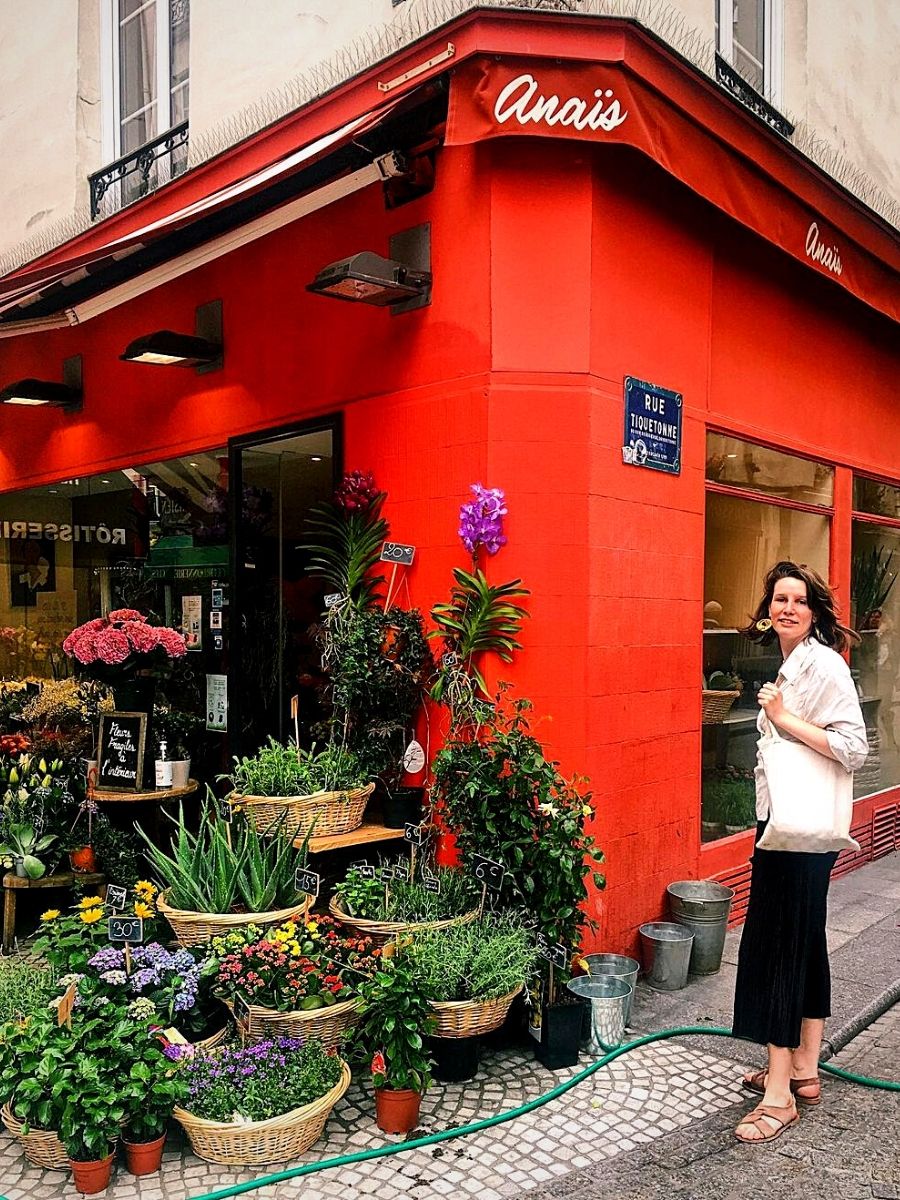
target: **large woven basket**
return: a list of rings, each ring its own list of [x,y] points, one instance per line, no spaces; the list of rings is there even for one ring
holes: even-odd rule
[[[249,1019],[237,1015],[232,1002],[226,1001],[238,1027],[248,1042],[254,1043],[269,1037],[289,1037],[320,1041],[325,1048],[332,1048],[339,1043],[344,1032],[355,1027],[360,1020],[362,1000],[358,997],[331,1006],[309,1011],[295,1010],[284,1012],[253,1004],[249,1005]]]
[[[304,917],[310,904],[310,898],[306,895],[294,905],[287,908],[259,913],[235,913],[223,914],[203,913],[172,908],[166,903],[164,891],[157,899],[157,908],[172,928],[179,945],[188,946],[203,943],[212,937],[246,929],[251,924],[265,927]]]
[[[16,1118],[7,1103],[0,1110],[0,1116],[5,1127],[19,1143],[28,1161],[36,1166],[48,1169],[65,1171],[69,1170],[69,1159],[66,1151],[57,1134],[53,1132],[31,1129],[28,1134],[23,1133],[23,1123]]]
[[[522,990],[523,984],[502,997],[482,1000],[448,1001],[432,1001],[431,1006],[437,1017],[437,1024],[431,1032],[431,1036],[451,1039],[472,1037],[493,1031],[503,1024],[513,1000]]]
[[[704,690],[702,692],[702,724],[716,724],[722,722],[741,693],[736,690]]]
[[[320,1137],[331,1110],[348,1088],[351,1077],[349,1067],[342,1061],[342,1075],[337,1085],[313,1103],[264,1121],[242,1123],[218,1122],[200,1118],[177,1106],[172,1114],[182,1126],[190,1141],[194,1154],[208,1162],[236,1166],[287,1162],[296,1158],[305,1151]]]
[[[194,1051],[204,1053],[213,1049],[222,1043],[225,1039],[229,1031],[229,1026],[225,1025],[213,1034],[203,1039],[193,1042]]]
[[[233,793],[230,798],[232,803],[241,806],[257,829],[264,832],[276,822],[283,818],[284,826],[298,837],[305,837],[307,832],[316,837],[352,832],[361,825],[366,804],[374,789],[374,783],[352,790],[325,792],[313,796],[265,797]]]
[[[364,936],[369,936],[376,942],[382,943],[404,934],[415,934],[429,930],[446,928],[451,926],[467,924],[475,920],[480,913],[477,908],[456,917],[433,921],[408,923],[370,920],[351,916],[340,908],[336,898],[332,898],[329,907],[330,914],[343,924]]]

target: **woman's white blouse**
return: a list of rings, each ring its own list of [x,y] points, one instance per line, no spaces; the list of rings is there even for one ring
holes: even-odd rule
[[[799,718],[825,730],[829,745],[836,760],[851,774],[862,765],[868,753],[868,747],[865,725],[856,688],[845,660],[838,653],[811,637],[798,645],[784,661],[776,681],[781,689],[785,709]],[[765,776],[760,759],[755,773],[757,819],[762,820],[769,816],[769,799]],[[760,709],[757,724],[761,736],[767,732],[764,710]],[[779,736],[790,741],[798,740],[779,728]]]

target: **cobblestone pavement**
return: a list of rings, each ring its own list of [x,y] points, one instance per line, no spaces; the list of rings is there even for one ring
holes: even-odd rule
[[[617,1060],[566,1095],[518,1119],[469,1137],[291,1181],[252,1193],[261,1200],[320,1200],[326,1197],[360,1200],[376,1192],[381,1200],[478,1196],[480,1200],[514,1197],[552,1179],[641,1146],[733,1104],[740,1094],[733,1064],[668,1041],[643,1047]],[[520,1106],[574,1075],[577,1070],[546,1072],[525,1049],[487,1052],[476,1080],[458,1084],[436,1084],[425,1097],[419,1134],[435,1132]],[[110,1200],[184,1200],[279,1169],[243,1170],[202,1163],[176,1140],[167,1149],[162,1174],[138,1180],[120,1168],[105,1196]],[[330,1118],[324,1138],[299,1161],[308,1162],[402,1140],[385,1136],[375,1127],[371,1094],[354,1084]],[[77,1195],[63,1174],[29,1167],[8,1134],[0,1142],[0,1178],[6,1200],[69,1200]]]

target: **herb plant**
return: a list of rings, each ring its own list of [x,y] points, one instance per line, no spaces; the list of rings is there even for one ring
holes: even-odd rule
[[[285,745],[270,736],[266,744],[253,756],[235,760],[231,780],[236,791],[242,795],[255,796],[305,796],[327,791],[342,791],[359,787],[366,779],[366,772],[358,757],[350,750],[334,745],[327,746],[318,752],[315,746],[307,751],[292,745]]]
[[[182,808],[179,812],[169,854],[158,847],[137,827],[146,844],[146,855],[167,893],[166,901],[173,908],[199,912],[228,913],[238,908],[250,912],[264,912],[293,904],[298,896],[294,882],[295,870],[305,864],[308,835],[299,850],[293,846],[295,832],[286,828],[284,815],[265,830],[260,831],[240,813],[235,812],[231,824],[215,818],[211,799],[201,809],[198,832],[193,833],[186,826]]]
[[[411,950],[418,979],[427,997],[434,1001],[484,1000],[505,996],[525,982],[537,964],[537,950],[533,931],[517,915],[487,912],[478,920],[468,924],[424,932],[416,938]]]
[[[472,882],[461,870],[445,867],[438,868],[434,873],[439,883],[439,892],[431,892],[420,879],[411,881],[407,877],[395,878],[387,886],[377,879],[364,878],[359,867],[349,867],[344,879],[336,888],[336,898],[343,912],[351,916],[372,920],[413,922],[441,920],[462,915],[476,907],[479,891]]]
[[[55,970],[30,962],[22,957],[0,958],[0,1025],[10,1021],[21,1021],[44,1008],[56,991],[56,975]]]

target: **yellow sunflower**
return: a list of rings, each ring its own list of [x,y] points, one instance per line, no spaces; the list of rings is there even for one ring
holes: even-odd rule
[[[85,910],[79,914],[81,921],[86,924],[93,924],[98,922],[103,919],[104,914],[102,909],[98,908],[93,908]]]
[[[60,915],[60,910],[56,909],[49,909],[41,914],[41,921],[51,921],[57,919]]]
[[[102,906],[104,902],[101,897],[96,895],[84,898],[78,903],[78,908],[82,910],[92,909],[99,906]]]
[[[136,883],[134,887],[135,893],[145,900],[148,900],[155,896],[158,890],[152,882],[145,880],[141,880]]]
[[[147,904],[139,901],[134,904],[134,913],[136,917],[148,919],[154,916],[154,910]]]

